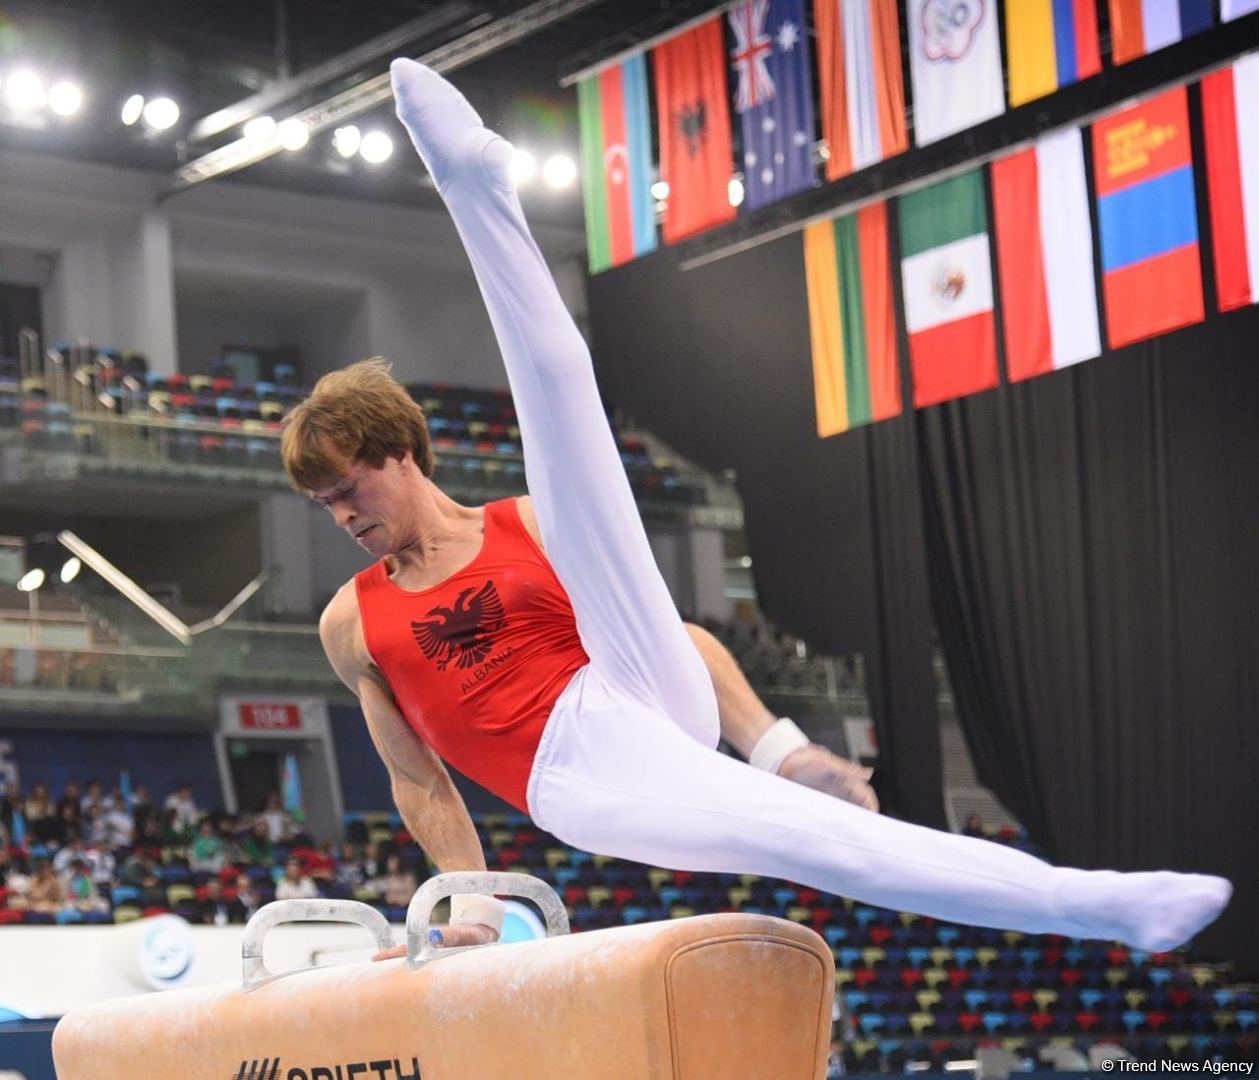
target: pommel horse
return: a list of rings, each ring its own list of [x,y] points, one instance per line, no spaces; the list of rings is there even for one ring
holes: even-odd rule
[[[521,873],[441,874],[419,888],[407,909],[407,958],[272,974],[263,961],[264,936],[277,924],[300,921],[350,922],[368,929],[381,949],[392,946],[391,927],[377,910],[354,901],[294,900],[264,905],[245,927],[242,985],[176,990],[110,1000],[67,1014],[54,1031],[53,1054],[59,1080],[551,1080],[558,1077],[586,1080],[813,1080],[824,1076],[832,1013],[834,966],[830,950],[817,934],[795,923],[760,915],[726,913],[570,935],[565,907],[547,884]],[[448,896],[473,892],[522,897],[536,904],[546,920],[546,939],[466,948],[432,949],[427,940],[433,907]]]

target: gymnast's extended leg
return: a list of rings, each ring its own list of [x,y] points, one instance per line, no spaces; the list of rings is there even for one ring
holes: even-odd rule
[[[399,112],[445,199],[468,251],[502,349],[522,428],[530,487],[550,559],[573,601],[579,629],[592,660],[563,695],[548,726],[530,787],[530,806],[542,825],[570,843],[615,855],[703,870],[734,870],[782,876],[874,903],[970,923],[1086,936],[1117,937],[1147,948],[1175,945],[1215,917],[1232,891],[1225,880],[1197,875],[1088,872],[1054,868],[1013,849],[887,819],[712,753],[717,724],[711,684],[658,575],[602,411],[587,351],[554,286],[508,182],[509,145],[485,129],[463,97],[438,75],[409,61],[396,61],[393,70]]]

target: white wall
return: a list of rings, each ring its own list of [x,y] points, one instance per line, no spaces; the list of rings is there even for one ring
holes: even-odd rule
[[[154,370],[175,370],[184,350],[198,367],[225,342],[253,337],[257,345],[298,344],[313,375],[370,354],[389,355],[403,380],[433,379],[469,385],[505,385],[505,377],[473,277],[452,224],[443,209],[415,209],[255,187],[241,182],[206,184],[158,204],[165,176],[28,154],[0,153],[0,243],[43,253],[57,260],[45,302],[48,341],[84,337],[99,345],[147,352]],[[583,242],[578,230],[537,229],[537,238],[580,325],[585,325]]]

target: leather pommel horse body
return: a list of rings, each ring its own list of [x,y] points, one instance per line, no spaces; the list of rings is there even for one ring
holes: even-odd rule
[[[262,938],[274,924],[293,921],[350,921],[371,929],[382,948],[391,944],[390,928],[378,911],[349,901],[288,901],[264,906],[245,929],[243,987],[196,988],[116,999],[67,1014],[54,1033],[53,1050],[59,1080],[513,1080],[714,1080],[813,1080],[824,1076],[830,1034],[835,969],[829,948],[814,932],[791,922],[759,915],[718,914],[569,935],[564,907],[546,884],[521,874],[446,874],[429,881],[415,894],[407,915],[408,958],[272,975],[262,962]],[[431,909],[440,899],[464,891],[527,896],[543,910],[549,935],[545,940],[433,952],[426,946]]]

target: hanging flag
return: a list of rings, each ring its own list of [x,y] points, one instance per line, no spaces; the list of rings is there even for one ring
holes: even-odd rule
[[[814,131],[813,87],[802,0],[748,0],[733,7],[728,15],[736,44],[730,55],[736,80],[735,109],[741,120],[746,203],[750,211],[812,186],[816,182],[813,160]]]
[[[1001,114],[1005,109],[996,0],[907,0],[907,19],[909,24],[910,64],[914,101],[915,141],[923,146]]]
[[[880,202],[852,214],[808,226],[803,234],[818,434],[821,438],[902,413],[902,404],[894,322],[888,235],[887,204]]]
[[[994,219],[1007,368],[1010,381],[1019,381],[1098,356],[1101,352],[1095,287],[1091,223],[1080,129],[1071,129],[1041,138],[1033,146],[992,163]]]
[[[120,793],[123,799],[123,804],[122,809],[127,812],[131,811],[133,806],[134,798],[133,790],[129,770],[123,769],[120,773],[119,785]]]
[[[1094,0],[1018,0],[1005,5],[1006,33],[1009,68],[1009,95],[1011,108],[1044,96],[1060,88],[1097,74],[1101,69],[1097,14]]]
[[[908,149],[897,0],[815,0],[814,7],[818,47],[823,135],[830,151],[826,163],[826,178],[832,181]]]
[[[900,197],[898,208],[902,262],[901,268],[915,407],[922,407],[996,386],[998,381],[989,241],[982,172],[973,170]]]
[[[1112,41],[1112,59],[1115,64],[1121,64],[1168,46],[1212,26],[1212,0],[1109,0]]]
[[[1223,312],[1259,302],[1259,52],[1247,56],[1204,78],[1201,85],[1208,188],[1218,306]]]
[[[1186,92],[1182,86],[1101,119],[1093,127],[1093,150],[1108,344],[1112,349],[1202,320],[1204,316],[1196,210]]]
[[[624,263],[656,248],[656,230],[651,192],[651,138],[645,56],[640,53],[577,84],[583,160],[583,183],[589,265],[592,274]]]
[[[716,16],[652,49],[656,90],[660,145],[660,173],[669,190],[664,225],[664,237],[669,244],[735,217],[729,194],[733,156],[726,84],[724,46],[720,16]]]
[[[300,823],[305,821],[305,815],[300,775],[298,768],[296,757],[293,753],[286,753],[283,763],[282,788],[282,807],[291,814],[296,822]]]
[[[27,831],[23,811],[19,808],[15,806],[13,812],[12,820],[11,841],[12,846],[20,849],[25,846]]]
[[[1241,17],[1246,14],[1259,10],[1259,0],[1221,0],[1221,20],[1227,22]]]

